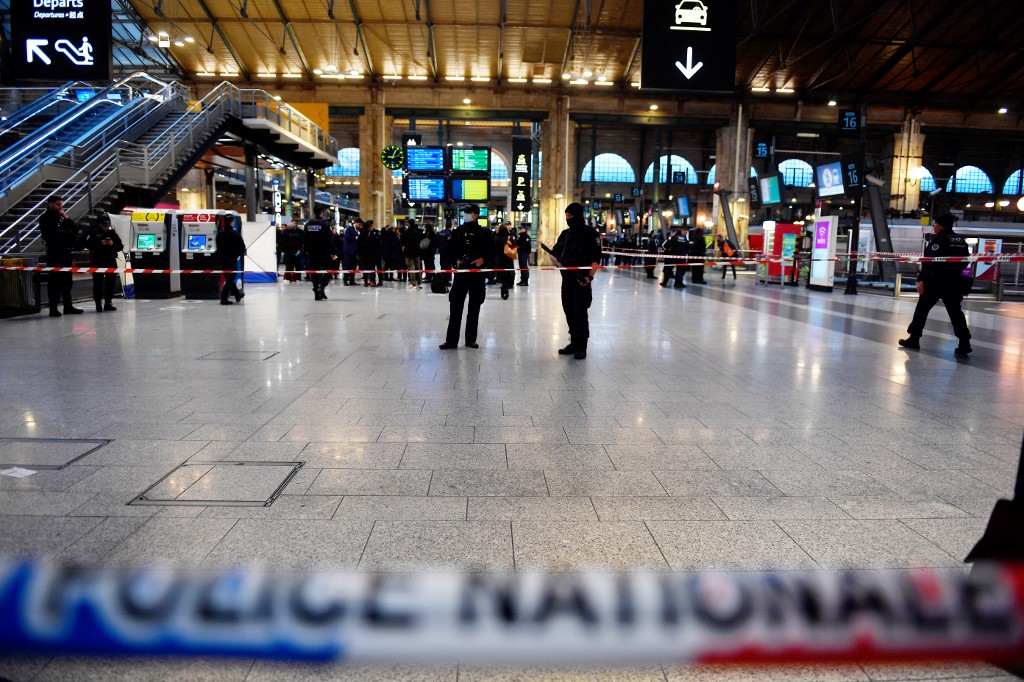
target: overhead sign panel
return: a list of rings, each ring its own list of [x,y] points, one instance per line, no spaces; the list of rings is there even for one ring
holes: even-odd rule
[[[693,91],[733,91],[735,87],[736,55],[737,0],[645,0],[643,17],[641,89]]]
[[[14,0],[10,3],[11,23],[11,73],[18,82],[85,80],[109,80],[112,76],[111,33],[112,24],[111,3],[107,0]]]
[[[532,207],[531,194],[532,139],[527,136],[513,136],[512,141],[513,163],[511,178],[512,210],[519,212],[529,211]]]

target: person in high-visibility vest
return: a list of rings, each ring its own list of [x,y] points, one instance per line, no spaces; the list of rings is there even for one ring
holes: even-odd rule
[[[730,240],[721,235],[717,236],[717,246],[722,257],[730,259],[734,258],[738,251],[736,245]],[[728,263],[722,267],[722,280],[726,278],[727,269],[731,266],[734,280],[737,279],[735,263]]]

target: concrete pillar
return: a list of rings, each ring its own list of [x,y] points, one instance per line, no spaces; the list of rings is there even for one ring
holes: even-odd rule
[[[915,177],[916,170],[922,166],[923,145],[925,137],[921,132],[921,126],[916,116],[910,114],[905,118],[900,132],[894,134],[893,160],[890,191],[890,207],[902,212],[912,211],[919,208],[920,200],[920,177]]]
[[[575,124],[569,120],[569,96],[558,96],[553,103],[547,120],[541,124],[542,139],[541,144],[543,169],[540,193],[540,224],[537,232],[538,240],[552,247],[557,236],[565,226],[564,210],[567,205],[580,199],[573,194],[574,181],[571,161],[574,157]],[[547,254],[538,251],[539,263],[550,264]]]
[[[373,219],[378,226],[388,225],[391,218],[391,192],[392,188],[391,171],[382,165],[380,155],[383,148],[392,143],[392,129],[393,119],[385,115],[385,109],[382,90],[375,88],[370,93],[370,102],[359,119],[360,177],[359,193],[361,214],[364,219]]]
[[[752,134],[742,104],[737,104],[732,114],[729,126],[716,130],[716,177],[722,189],[731,192],[728,196],[738,238],[740,242],[740,248],[744,248],[747,241],[750,209],[748,193],[748,181],[751,165]],[[722,197],[714,194],[712,206],[712,216],[705,216],[714,223],[712,230],[714,235],[725,235],[726,231],[724,219],[720,204]]]

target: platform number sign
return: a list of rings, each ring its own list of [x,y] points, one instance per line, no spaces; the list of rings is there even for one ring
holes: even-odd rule
[[[864,178],[864,174],[862,168],[862,163],[854,156],[842,158],[842,164],[843,182],[846,188],[846,196],[853,198],[857,198],[861,196],[863,190]]]
[[[672,182],[675,184],[684,184],[686,180],[685,171],[672,171]]]
[[[755,143],[754,152],[754,158],[769,158],[769,143],[765,141],[759,141]]]
[[[639,187],[632,187],[631,190],[631,195],[633,198],[637,198],[641,196],[641,188]]]
[[[613,195],[613,202],[617,203],[621,203],[623,200],[623,195],[619,193],[617,193]]]
[[[838,126],[840,131],[847,132],[859,132],[862,126],[862,122],[860,112],[852,110],[840,110],[838,113]]]

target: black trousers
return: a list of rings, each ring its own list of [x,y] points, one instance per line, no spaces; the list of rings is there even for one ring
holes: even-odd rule
[[[675,266],[669,264],[667,261],[663,266],[662,284],[667,285],[671,279],[673,279],[675,270]]]
[[[704,267],[706,267],[702,264],[700,265],[691,265],[690,269],[691,271],[691,282],[700,283],[704,282]]]
[[[105,303],[110,303],[113,297],[115,289],[115,284],[117,275],[113,274],[93,274],[93,298],[96,304]]]
[[[925,282],[924,292],[919,298],[912,321],[908,328],[908,332],[911,337],[920,337],[923,333],[928,314],[938,301],[942,301],[950,318],[956,337],[962,342],[969,341],[971,337],[961,305],[963,295],[958,280],[947,282]]]
[[[241,296],[241,293],[237,285],[237,281],[238,273],[226,273],[223,275],[224,279],[224,284],[220,293],[220,299],[224,301],[228,300],[229,296],[234,296],[237,298]],[[237,267],[237,265],[232,265],[231,268]]]
[[[734,280],[737,277],[736,272],[736,268],[735,264],[727,264],[723,265],[722,274],[722,279],[726,278],[727,269],[731,267]]]
[[[56,309],[62,300],[65,308],[72,307],[72,299],[71,295],[72,285],[72,273],[68,272],[50,272],[48,276],[47,288],[48,294],[48,301],[50,309]]]
[[[343,254],[343,270],[355,270],[357,267],[357,258],[355,254]],[[356,277],[354,272],[346,272],[343,276],[343,281],[351,285],[356,285]]]
[[[284,256],[285,276],[285,280],[290,282],[299,280],[298,275],[288,273],[293,273],[298,269],[300,257],[298,253],[286,253]]]
[[[469,300],[468,311],[466,315],[465,340],[467,344],[476,342],[477,337],[480,305],[484,302],[486,294],[485,273],[455,273],[449,294],[450,306],[450,317],[446,337],[446,344],[458,344],[464,308],[467,296]]]
[[[335,262],[328,256],[326,257],[307,257],[307,266],[312,270],[328,270],[333,268]],[[312,287],[314,292],[323,291],[328,285],[331,279],[331,274],[319,273],[311,275],[312,281]]]
[[[529,280],[529,253],[520,253],[518,256],[518,266],[520,270],[520,283],[527,284]]]
[[[656,263],[656,258],[644,258],[644,265],[646,272],[648,278],[655,279],[656,277],[654,270]]]
[[[568,277],[563,277],[561,285],[561,300],[563,309],[569,329],[570,336],[572,340],[580,339],[584,340],[589,338],[589,317],[588,310],[591,305],[593,293],[591,285],[581,286],[577,277],[573,275]]]

